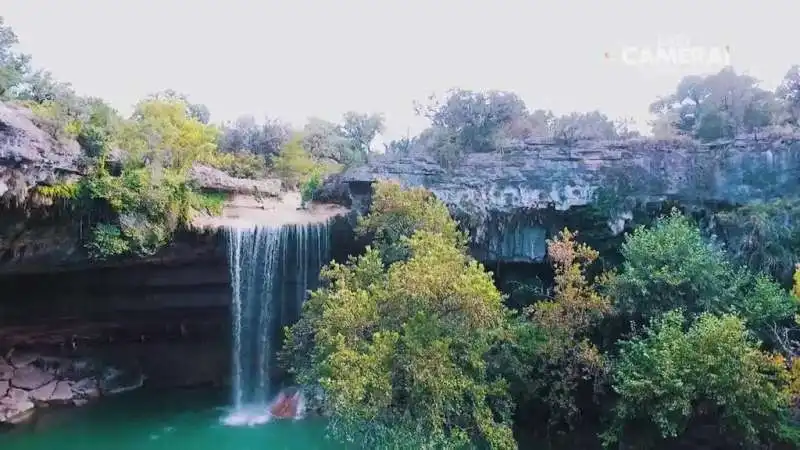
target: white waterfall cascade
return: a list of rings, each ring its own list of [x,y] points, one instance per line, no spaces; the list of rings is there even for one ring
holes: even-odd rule
[[[271,382],[271,373],[275,366],[275,356],[281,345],[281,328],[297,320],[309,290],[316,288],[321,268],[331,260],[331,235],[329,222],[309,224],[286,225],[278,227],[230,228],[226,231],[232,294],[232,411],[224,422],[229,425],[252,425],[269,421],[269,405],[274,394]]]

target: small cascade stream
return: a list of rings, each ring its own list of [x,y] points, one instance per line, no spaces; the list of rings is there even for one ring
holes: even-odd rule
[[[224,421],[232,425],[254,424],[269,421],[269,404],[274,395],[271,373],[276,363],[276,353],[281,344],[282,328],[297,321],[308,291],[317,287],[320,270],[331,258],[331,235],[329,223],[285,225],[281,227],[230,228],[226,230],[232,294],[233,369],[232,380],[232,414]]]

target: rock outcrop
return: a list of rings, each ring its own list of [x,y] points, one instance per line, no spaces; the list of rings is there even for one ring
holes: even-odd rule
[[[365,166],[352,169],[329,181],[322,189],[321,198],[363,210],[369,202],[370,182],[381,179],[394,179],[407,186],[422,186],[432,191],[472,233],[477,255],[480,259],[525,262],[540,261],[544,256],[546,237],[563,226],[574,223],[574,214],[579,212],[613,235],[624,230],[644,207],[673,200],[685,206],[705,208],[717,205],[738,205],[800,195],[800,137],[771,137],[758,140],[747,139],[704,145],[689,141],[661,141],[644,139],[618,142],[583,142],[570,147],[535,143],[504,152],[466,154],[453,168],[444,168],[430,156],[378,157]]]
[[[80,177],[86,170],[85,158],[77,141],[70,139],[55,139],[42,128],[42,122],[27,109],[10,104],[0,102],[0,200],[7,205],[20,205],[26,201],[35,187],[41,185],[49,185]],[[279,180],[254,180],[234,178],[215,168],[197,165],[190,172],[191,179],[201,188],[212,191],[246,194],[256,193],[268,197],[280,197],[281,185]]]
[[[87,170],[87,161],[78,143],[71,139],[57,139],[46,131],[46,123],[24,108],[0,102],[0,274],[15,273],[31,273],[82,267],[89,264],[79,238],[87,232],[84,225],[70,215],[50,206],[48,200],[35,194],[37,187],[78,180]],[[250,195],[278,203],[282,196],[281,183],[275,179],[253,180],[234,178],[215,168],[197,165],[190,172],[191,181],[202,190],[223,193],[231,198]],[[209,254],[217,243],[212,239],[202,239],[192,236],[186,243],[179,240],[151,259],[137,262],[196,260],[199,253]]]
[[[110,366],[104,366],[96,361],[84,358],[47,357],[36,354],[26,354],[21,357],[0,358],[0,366],[11,370],[3,375],[10,379],[0,381],[0,424],[15,425],[28,421],[33,417],[37,409],[55,406],[81,406],[102,396],[113,395],[140,387],[142,383],[142,376],[139,372],[131,374]],[[119,380],[129,380],[125,384]]]
[[[31,189],[40,184],[51,184],[61,180],[77,177],[83,172],[81,165],[81,148],[75,140],[66,141],[56,140],[36,124],[34,116],[29,110],[0,102],[0,200],[7,205],[18,205],[25,202]]]

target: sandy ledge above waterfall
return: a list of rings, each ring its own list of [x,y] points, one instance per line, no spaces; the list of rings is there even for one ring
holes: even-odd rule
[[[311,202],[305,209],[301,208],[301,194],[296,192],[286,192],[278,197],[266,197],[259,199],[251,195],[233,194],[225,204],[223,212],[220,216],[200,215],[195,217],[193,224],[196,228],[203,229],[232,228],[249,228],[255,226],[279,227],[284,225],[322,223],[336,217],[348,214],[349,209],[339,205]]]

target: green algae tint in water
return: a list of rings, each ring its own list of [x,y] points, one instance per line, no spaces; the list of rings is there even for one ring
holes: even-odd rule
[[[319,419],[285,420],[274,420],[263,425],[251,427],[232,427],[222,424],[221,420],[227,413],[224,405],[226,396],[216,392],[190,391],[168,393],[139,391],[117,397],[105,399],[87,407],[48,412],[41,416],[36,423],[19,430],[0,435],[0,449],[5,450],[333,450],[342,448],[325,439],[325,422]]]

